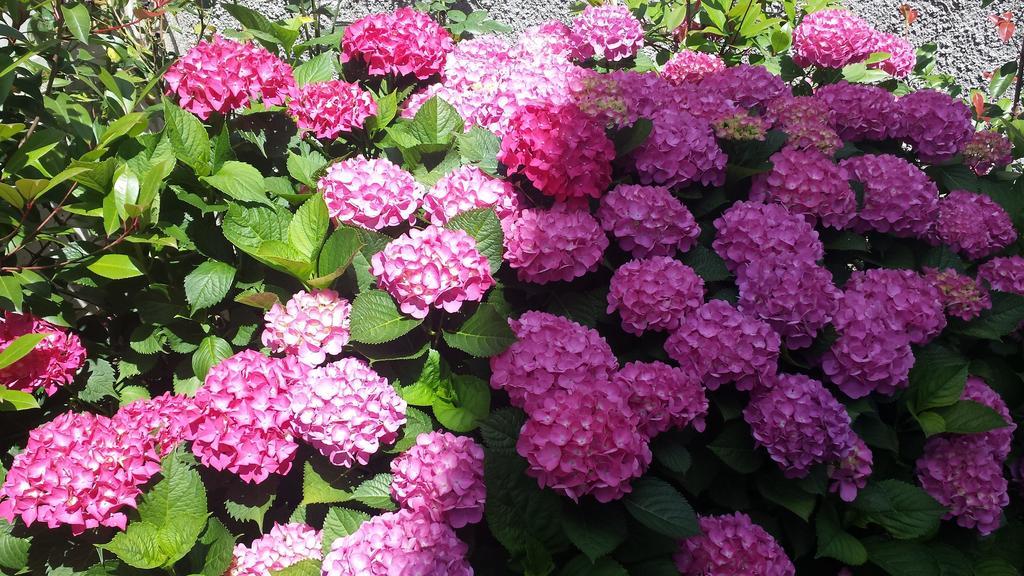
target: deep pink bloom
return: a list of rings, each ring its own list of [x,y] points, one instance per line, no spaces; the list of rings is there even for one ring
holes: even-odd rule
[[[946,314],[968,321],[978,317],[982,312],[991,308],[992,304],[988,290],[979,282],[973,278],[959,273],[952,269],[939,270],[932,268],[925,268],[925,278],[939,289]]]
[[[543,284],[554,281],[570,281],[596,270],[609,241],[595,218],[586,209],[574,208],[562,203],[557,203],[550,209],[525,209],[515,218],[505,224],[505,258],[521,281]]]
[[[431,225],[423,229],[413,229],[394,240],[371,258],[371,272],[378,280],[379,287],[392,295],[403,312],[419,319],[425,318],[431,308],[437,308],[453,314],[461,309],[463,302],[478,302],[495,283],[486,257],[477,250],[476,241],[463,230],[451,230]]]
[[[846,456],[835,462],[830,463],[827,470],[830,482],[829,492],[837,492],[843,502],[853,502],[856,498],[858,491],[865,487],[872,472],[873,458],[872,452],[861,438],[853,435],[853,447]]]
[[[685,318],[679,329],[672,333],[664,344],[666,352],[684,368],[691,370],[702,376],[704,384],[713,391],[726,382],[734,382],[738,390],[750,390],[758,386],[770,386],[777,369],[777,362],[780,350],[780,337],[768,324],[741,312],[727,302],[720,300],[712,300]]]
[[[886,53],[890,54],[889,58],[868,65],[869,68],[880,69],[897,78],[904,78],[913,72],[917,60],[915,48],[910,42],[899,36],[883,33],[876,33],[870,48],[871,53]]]
[[[940,200],[938,218],[935,229],[938,240],[971,259],[980,259],[995,254],[1016,241],[1018,236],[1009,215],[1002,206],[986,195],[960,190],[954,190]]]
[[[985,449],[984,439],[974,435],[947,437],[943,435],[930,438],[926,443],[924,453],[916,462],[916,473],[922,488],[949,510],[945,518],[956,518],[957,524],[965,528],[976,529],[984,536],[999,528],[1003,509],[1009,504],[1008,483],[1003,473],[1003,462]]]
[[[856,325],[867,326],[870,331],[884,330],[906,334],[914,344],[924,344],[939,334],[946,326],[941,292],[927,279],[913,270],[899,269],[873,269],[864,271],[854,271],[845,285],[843,295],[833,321],[836,328],[841,333]]]
[[[375,230],[398,225],[415,220],[414,213],[419,207],[426,190],[408,172],[384,158],[365,159],[362,155],[329,165],[325,174],[318,182],[317,189],[322,192],[331,217],[341,222]]]
[[[931,89],[921,89],[900,97],[897,103],[898,113],[895,123],[890,132],[890,136],[903,139],[912,144],[922,162],[936,163],[948,160],[962,152],[973,137],[975,132],[970,110],[965,103],[942,92]]]
[[[626,6],[607,4],[599,6],[588,5],[572,22],[572,31],[578,42],[585,44],[585,48],[576,48],[580,53],[591,54],[599,60],[616,61],[634,57],[644,44],[644,32],[641,24]]]
[[[790,213],[784,206],[777,204],[766,204],[749,201],[741,201],[735,203],[713,222],[718,234],[712,244],[715,251],[724,261],[730,270],[736,271],[753,260],[768,257],[815,263],[824,257],[824,248],[814,227],[802,216]]]
[[[964,161],[977,175],[985,175],[989,173],[995,168],[1005,166],[1013,162],[1013,147],[1006,135],[989,130],[982,130],[975,133],[963,149]]]
[[[660,75],[674,85],[698,82],[708,75],[725,69],[725,62],[715,54],[686,50],[681,50],[673,55],[664,65]]]
[[[675,331],[688,314],[692,313],[704,303],[704,281],[692,268],[670,257],[660,256],[628,262],[615,271],[610,282],[607,313],[618,311],[624,331],[639,336],[648,331]]]
[[[732,93],[726,94],[704,88],[702,82],[675,86],[667,79],[653,72],[641,72],[617,70],[607,74],[619,84],[626,106],[629,123],[633,123],[639,118],[653,118],[665,109],[677,109],[711,122],[746,111],[730,100]],[[708,80],[719,73],[707,75]]]
[[[647,436],[652,438],[658,434],[672,428],[682,428],[691,424],[699,431],[703,431],[709,404],[700,379],[696,374],[682,368],[673,367],[660,362],[633,362],[625,365],[613,377],[613,387],[626,391],[629,406],[638,415],[640,430]]]
[[[308,559],[320,560],[323,556],[322,545],[322,533],[305,524],[300,523],[274,524],[269,532],[254,540],[247,546],[243,544],[235,544],[232,562],[226,576],[265,576]]]
[[[1024,295],[1024,257],[1020,256],[994,258],[978,267],[977,278],[986,283],[992,290]]]
[[[814,96],[826,103],[829,108],[831,121],[842,139],[854,142],[865,140],[877,141],[886,139],[897,115],[897,101],[892,93],[880,87],[860,84],[850,84],[844,80],[834,84],[828,84],[817,89]]]
[[[364,62],[371,76],[412,74],[419,79],[425,79],[441,71],[447,54],[453,47],[453,42],[449,33],[427,14],[408,7],[402,7],[391,13],[374,14],[360,19],[348,25],[345,29],[341,44],[342,50],[342,62],[353,60]]]
[[[901,237],[927,238],[931,234],[939,213],[938,188],[925,172],[898,156],[885,154],[856,156],[842,161],[839,166],[846,171],[849,179],[859,182],[863,189],[863,201],[852,227],[861,232],[872,230]]]
[[[743,108],[765,111],[770,102],[783,95],[789,95],[789,89],[781,78],[773,74],[762,66],[740,64],[709,75],[701,81],[699,89],[705,92],[715,94]]]
[[[351,307],[350,303],[333,290],[327,290],[301,291],[293,295],[285,305],[276,302],[265,315],[265,329],[262,335],[262,341],[271,351],[294,355],[303,363],[313,366],[322,364],[328,355],[337,355],[348,342]]]
[[[76,374],[86,360],[86,352],[78,336],[67,329],[59,327],[47,321],[27,313],[19,313],[5,310],[0,321],[0,350],[7,348],[17,338],[32,333],[45,335],[43,339],[27,354],[12,364],[0,370],[0,382],[9,389],[32,393],[40,389],[50,396],[57,392],[58,388],[72,383]]]
[[[289,396],[290,428],[295,434],[318,450],[336,466],[352,467],[356,462],[365,466],[382,445],[394,443],[406,419],[405,413],[407,405],[385,378],[379,375],[363,361],[355,358],[344,358],[338,361],[310,371],[304,379],[292,386]]]
[[[793,59],[800,67],[815,66],[826,68],[842,68],[849,64],[859,62],[867,58],[874,50],[876,31],[866,21],[843,9],[825,9],[806,15],[793,32]]]
[[[676,251],[685,252],[695,245],[700,234],[700,228],[688,208],[671,194],[667,187],[620,184],[603,197],[597,215],[605,231],[611,232],[622,249],[630,252],[635,259],[651,256],[672,256]]]
[[[460,213],[480,208],[493,208],[499,219],[511,218],[518,212],[519,202],[516,190],[510,183],[490,176],[474,166],[466,165],[455,169],[444,176],[428,191],[423,199],[423,207],[432,224],[442,226]]]
[[[993,457],[1004,462],[1010,452],[1014,432],[1017,428],[1005,400],[981,378],[974,376],[969,376],[960,399],[979,403],[997,412],[1006,423],[1006,426],[981,433],[972,435],[980,445],[984,445]]]
[[[684,539],[674,557],[675,563],[683,576],[750,576],[754,574],[761,576],[795,576],[795,568],[783,549],[773,537],[745,514],[737,512],[731,515],[713,516],[703,516],[699,519],[701,535]]]
[[[779,97],[768,105],[767,116],[774,120],[775,127],[787,134],[786,148],[819,152],[830,157],[842,146],[842,142],[831,122],[828,105],[820,100],[810,96]]]
[[[701,184],[707,186],[719,186],[724,183],[727,157],[718,144],[710,122],[683,110],[672,108],[663,108],[652,115],[653,128],[645,142],[631,154],[641,183],[662,185],[669,187],[687,184]]]
[[[829,157],[815,150],[803,150],[787,147],[771,156],[772,168],[769,172],[758,175],[752,180],[750,200],[783,204],[791,213],[805,215],[814,223],[820,220],[823,225],[841,229],[847,226],[856,214],[856,197],[843,172]]]
[[[486,495],[484,480],[484,449],[470,437],[458,436],[445,432],[427,432],[417,436],[415,445],[391,462],[392,481],[391,494],[401,507],[416,510],[421,510],[437,521],[445,521],[456,529],[482,520]]]
[[[140,431],[147,434],[157,453],[158,457],[163,458],[172,452],[177,446],[190,439],[189,427],[190,423],[189,413],[193,401],[191,397],[166,393],[151,399],[139,399],[122,406],[112,418],[113,425],[119,429],[130,431]]]
[[[821,266],[784,257],[758,258],[745,266],[738,275],[737,281],[740,297],[737,305],[739,310],[768,323],[783,339],[788,349],[798,349],[810,346],[818,331],[831,321],[842,293],[833,283],[831,271]]]
[[[363,127],[366,119],[377,114],[377,105],[371,93],[361,88],[358,84],[346,82],[342,80],[306,84],[298,89],[297,95],[288,102],[288,110],[300,129],[312,131],[317,138],[332,139],[342,132],[350,132]]]
[[[915,362],[908,335],[881,327],[864,324],[855,324],[844,330],[823,357],[821,363],[823,371],[842,392],[852,398],[861,398],[873,392],[883,395],[891,395],[909,384],[909,371]]]

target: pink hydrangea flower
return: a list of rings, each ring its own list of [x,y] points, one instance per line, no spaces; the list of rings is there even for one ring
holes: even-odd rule
[[[939,289],[944,307],[947,314],[967,321],[977,318],[982,312],[991,308],[992,304],[988,290],[973,278],[960,274],[952,269],[939,270],[932,268],[925,268],[925,278]]]
[[[953,190],[939,201],[939,210],[935,230],[938,240],[971,259],[980,259],[994,254],[1016,241],[1018,236],[1008,213],[997,203],[988,196],[961,190]]]
[[[853,229],[862,232],[872,230],[900,237],[926,238],[930,235],[939,213],[938,189],[927,174],[914,165],[892,154],[858,156],[841,161],[840,167],[847,172],[847,177],[863,185],[863,203],[853,223]]]
[[[713,516],[702,516],[699,520],[701,535],[684,539],[674,557],[676,566],[684,576],[748,576],[754,574],[760,576],[796,576],[795,568],[783,549],[771,535],[752,521],[746,514],[737,512],[731,515]]]
[[[709,404],[699,377],[692,372],[659,362],[633,362],[625,365],[613,377],[613,387],[626,391],[630,408],[638,415],[641,432],[650,438],[672,428],[682,428],[691,424],[699,431],[703,432]]]
[[[971,112],[965,103],[942,92],[930,89],[921,89],[900,97],[897,103],[898,111],[895,123],[890,132],[890,136],[904,139],[912,145],[923,162],[932,163],[944,162],[961,153],[973,137],[975,132],[971,117]]]
[[[101,526],[125,529],[127,521],[124,507],[135,508],[141,489],[160,469],[158,455],[146,429],[129,427],[105,417],[86,413],[66,412],[30,432],[26,448],[14,457],[13,463],[0,490],[0,517],[12,522],[19,516],[28,527],[37,522],[46,524],[51,529],[67,524],[74,535]]]
[[[250,545],[236,544],[233,553],[232,563],[226,576],[265,576],[308,559],[319,560],[323,558],[322,543],[322,533],[305,524],[300,523],[274,524],[269,532],[252,541]]]
[[[679,329],[672,333],[664,344],[666,352],[684,368],[694,371],[702,376],[704,384],[711,390],[717,390],[723,383],[734,382],[738,390],[753,390],[755,385],[770,386],[777,369],[777,362],[780,350],[780,337],[768,324],[741,312],[727,302],[713,299],[685,318]]]
[[[27,313],[19,313],[5,310],[0,321],[0,350],[7,348],[17,338],[32,333],[45,335],[43,339],[27,354],[12,364],[0,370],[0,382],[9,389],[31,393],[41,389],[49,396],[55,394],[59,387],[71,384],[86,358],[86,352],[78,336],[72,332]]]
[[[866,140],[876,141],[888,138],[890,128],[895,122],[898,108],[895,96],[890,92],[880,87],[860,84],[850,84],[844,80],[834,84],[828,84],[817,89],[814,96],[826,103],[829,109],[829,116],[839,135],[844,140],[854,142]]]
[[[617,61],[634,57],[644,44],[644,32],[641,24],[626,6],[610,4],[598,6],[588,5],[572,22],[572,31],[578,41],[586,44],[585,48],[577,50],[585,54],[593,54],[595,58],[610,61]]]
[[[964,161],[977,175],[988,175],[994,168],[1005,166],[1013,162],[1013,147],[1010,141],[1005,135],[989,130],[983,130],[974,133],[971,139],[963,149]]]
[[[277,301],[265,315],[265,329],[262,335],[262,341],[271,351],[294,355],[303,363],[313,366],[322,364],[328,355],[337,355],[348,342],[351,307],[350,303],[333,290],[327,290],[299,291],[283,306]]]
[[[512,217],[518,212],[519,204],[517,193],[514,187],[506,181],[489,176],[477,167],[466,165],[455,169],[444,176],[427,192],[423,200],[423,207],[431,222],[438,226],[442,226],[460,213],[480,208],[493,208],[498,218],[503,220]]]
[[[641,72],[617,70],[607,75],[619,85],[627,110],[628,123],[633,123],[639,118],[652,118],[665,109],[678,109],[710,122],[742,112],[748,112],[729,100],[730,95],[702,88],[703,84],[689,84],[678,86],[672,84],[665,78],[653,72]],[[715,73],[705,77],[709,79],[719,73]]]
[[[569,82],[568,89],[572,100],[584,114],[599,121],[607,127],[618,127],[631,125],[634,120],[629,113],[624,94],[618,82],[610,75],[602,74],[590,69],[580,68],[580,80]]]
[[[768,121],[759,116],[751,115],[747,112],[743,111],[724,117],[712,123],[716,135],[720,140],[743,141],[765,141],[771,125]]]
[[[676,251],[685,252],[695,245],[700,234],[700,228],[693,216],[684,204],[674,197],[667,187],[620,184],[602,198],[597,214],[603,228],[614,236],[622,249],[630,252],[634,258],[644,258],[650,256],[672,256]]]
[[[618,311],[624,331],[639,336],[648,331],[675,331],[687,315],[692,313],[704,303],[704,281],[691,268],[670,257],[660,256],[628,262],[615,271],[610,282],[607,313]]]
[[[216,364],[207,374],[204,385],[197,390],[190,416],[189,436],[193,439],[192,450],[205,466],[234,473],[246,482],[261,483],[272,474],[288,474],[297,447],[289,430],[290,415],[288,389],[303,378],[308,368],[293,357],[269,358],[253,350],[246,350]]]
[[[686,50],[681,50],[673,55],[664,65],[660,75],[674,85],[700,82],[705,76],[725,70],[725,62],[715,54]]]
[[[341,222],[376,230],[414,221],[414,213],[418,209],[425,191],[412,175],[386,159],[382,158],[369,159],[359,156],[332,164],[327,167],[325,175],[318,180],[317,189],[322,192],[331,217]]]
[[[799,150],[795,148],[786,147],[771,156],[772,168],[769,172],[755,176],[752,182],[750,200],[781,204],[793,213],[807,216],[813,223],[820,220],[823,225],[839,229],[846,227],[855,215],[857,206],[856,197],[843,172],[829,157],[815,150]]]
[[[819,381],[797,374],[779,374],[770,388],[756,390],[743,413],[744,420],[749,424],[756,444],[765,448],[773,461],[778,464],[787,478],[801,478],[806,476],[814,465],[837,461],[846,457],[852,448],[855,436],[851,428],[851,420],[843,405],[832,396]]]
[[[513,61],[511,46],[506,38],[493,34],[488,34],[458,41],[447,55],[444,66],[441,72],[444,84],[450,87],[472,89],[472,85],[488,81],[494,69],[505,67]]]
[[[897,269],[873,269],[864,271],[854,271],[845,285],[843,295],[833,320],[836,329],[843,332],[855,325],[868,325],[872,331],[885,330],[906,334],[914,344],[924,344],[939,334],[946,326],[941,292],[923,276],[913,270]]]
[[[298,89],[297,95],[288,101],[288,110],[300,129],[312,131],[317,138],[332,139],[342,132],[350,132],[363,127],[366,119],[377,114],[377,104],[370,92],[362,89],[358,84],[346,82],[342,80],[306,84]]]
[[[131,431],[136,430],[147,433],[160,459],[164,458],[178,446],[189,439],[190,411],[193,401],[190,397],[168,393],[149,399],[141,399],[122,406],[111,420],[116,428]]]
[[[828,105],[812,96],[779,97],[768,105],[767,116],[775,120],[775,127],[787,134],[786,148],[819,152],[830,157],[842,146],[842,142],[831,123]]]
[[[805,348],[811,345],[819,330],[831,321],[842,293],[833,283],[832,274],[824,267],[800,261],[791,261],[783,257],[756,259],[745,266],[736,281],[740,296],[737,306],[739,310],[768,323],[784,340],[787,348],[794,349]]]
[[[454,48],[450,34],[427,14],[408,7],[402,7],[391,13],[375,14],[359,19],[346,27],[341,43],[342,53],[341,62],[360,61],[366,65],[370,75],[412,75],[419,79],[424,79],[440,72],[445,63],[446,55]]]
[[[789,94],[789,89],[783,80],[770,72],[762,66],[740,64],[709,75],[701,81],[699,89],[705,92],[715,94],[743,108],[764,111],[769,103],[778,97]]]
[[[1017,427],[1003,398],[982,379],[975,376],[969,376],[960,399],[976,402],[986,406],[999,414],[1006,423],[1006,426],[971,436],[982,445],[998,460],[1004,461],[1010,452],[1014,432]]]
[[[378,280],[378,285],[396,299],[402,312],[420,319],[424,318],[432,307],[451,313],[459,311],[464,302],[478,302],[495,282],[491,274],[488,260],[477,249],[475,240],[464,231],[431,225],[423,229],[413,229],[394,240],[371,258],[371,272]]]
[[[977,278],[986,283],[992,290],[1017,294],[1024,294],[1024,257],[1020,256],[994,258],[978,267]]]
[[[865,487],[872,472],[873,458],[872,452],[860,437],[854,436],[852,448],[846,456],[835,462],[829,464],[827,471],[831,482],[829,488],[829,492],[837,492],[843,502],[853,502],[856,498],[858,491]]]
[[[630,482],[644,473],[652,458],[647,442],[648,438],[639,429],[638,415],[631,409],[624,391],[618,389],[606,379],[590,378],[585,386],[572,391],[545,395],[531,411],[517,441],[516,451],[528,461],[527,474],[537,479],[541,488],[550,488],[576,501],[583,496],[592,494],[599,503],[617,500],[631,491]]]
[[[484,481],[484,449],[470,437],[458,436],[445,432],[427,432],[417,436],[415,445],[391,462],[392,481],[391,493],[396,502],[404,508],[423,511],[436,521],[445,521],[455,529],[479,522],[482,518],[486,496]]]
[[[876,33],[870,48],[872,53],[888,53],[890,58],[867,65],[870,68],[882,70],[896,78],[904,78],[913,72],[916,62],[916,50],[910,42],[899,36],[883,33]]]
[[[491,371],[490,384],[492,388],[505,390],[513,404],[529,411],[547,397],[560,390],[570,392],[582,387],[589,387],[593,381],[607,381],[618,367],[617,360],[608,344],[597,331],[564,318],[543,312],[529,311],[509,323],[518,340],[507,349],[490,360]]]
[[[824,248],[814,227],[803,217],[789,212],[786,208],[780,205],[746,201],[739,201],[729,208],[714,222],[717,234],[712,244],[713,249],[723,259],[730,270],[737,271],[751,261],[766,257],[776,257],[815,264],[824,257]]]
[[[361,524],[353,534],[335,540],[323,561],[322,576],[473,576],[473,571],[466,559],[468,546],[458,538],[453,529],[445,523],[432,520],[429,516],[421,512],[409,510],[380,514]]]
[[[926,441],[924,453],[916,462],[916,473],[922,488],[949,510],[945,518],[956,518],[957,524],[967,529],[976,529],[984,536],[1000,528],[1002,509],[1009,504],[1008,483],[1003,474],[1003,462],[981,447],[984,443],[973,435],[956,437],[935,436]]]
[[[915,361],[909,339],[906,334],[863,323],[853,325],[843,331],[821,360],[822,370],[843,393],[852,398],[861,398],[873,392],[883,395],[891,395],[909,385],[909,372]]]
[[[541,192],[561,201],[573,198],[600,197],[609,185],[612,177],[611,163],[615,156],[614,146],[605,134],[603,124],[585,113],[576,106],[563,106],[559,107],[530,105],[521,109],[516,117],[512,128],[502,139],[498,158],[508,169],[509,174],[522,174]]]
[[[338,361],[313,370],[290,390],[289,412],[291,431],[318,450],[336,466],[352,467],[356,462],[365,466],[372,455],[378,451],[381,445],[394,443],[406,420],[405,413],[407,405],[385,378],[379,375],[363,361],[355,358],[344,358]]]
[[[251,100],[260,100],[267,106],[282,105],[296,90],[291,67],[262,47],[247,43],[242,43],[216,36],[210,41],[201,41],[173,64],[163,76],[167,84],[167,93],[177,96],[179,106],[205,120],[214,112],[222,114],[245,107]]]
[[[664,108],[652,115],[653,128],[646,141],[631,154],[641,183],[661,185],[671,187],[679,185],[699,183],[706,186],[719,186],[724,183],[727,157],[718,144],[710,122],[680,109]]]
[[[864,60],[874,51],[876,31],[866,21],[843,9],[825,9],[806,15],[793,32],[793,59],[800,67],[815,66],[826,68],[842,68],[846,65]]]
[[[562,203],[556,203],[550,210],[526,209],[505,225],[505,258],[521,281],[543,284],[554,281],[569,281],[596,270],[609,241],[596,219],[583,209],[570,207]]]

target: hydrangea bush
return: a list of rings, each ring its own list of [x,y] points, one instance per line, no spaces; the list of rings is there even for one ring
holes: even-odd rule
[[[4,259],[0,265],[0,410],[5,411],[0,471],[0,571],[16,574],[142,574],[382,576],[521,575],[1005,575],[1024,571],[1024,444],[1017,433],[1024,406],[1024,201],[1024,122],[1000,101],[1009,70],[981,108],[932,72],[933,53],[873,27],[839,6],[782,4],[775,14],[755,2],[590,2],[570,19],[499,36],[482,12],[467,14],[442,1],[375,14],[338,27],[324,11],[274,22],[237,4],[229,8],[241,29],[211,31],[127,96],[72,100],[56,93],[100,78],[108,92],[135,79],[112,58],[93,76],[68,73],[64,54],[34,59],[23,39],[0,46],[0,63],[18,89],[0,98]],[[102,9],[76,4],[49,12],[48,28],[13,22],[73,47],[105,46],[116,56],[120,29],[101,25]],[[46,107],[24,104],[38,91]]]

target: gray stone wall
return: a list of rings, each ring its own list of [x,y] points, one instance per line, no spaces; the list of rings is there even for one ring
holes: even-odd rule
[[[846,0],[845,5],[881,30],[901,34],[917,46],[930,42],[938,44],[939,70],[953,75],[965,86],[983,86],[982,71],[989,71],[1014,57],[1022,39],[1020,33],[1008,44],[1003,44],[997,37],[994,25],[989,20],[989,15],[1014,10],[1020,15],[1020,0],[998,0],[986,8],[981,8],[981,0]],[[475,8],[488,10],[495,19],[519,30],[552,18],[567,18],[571,0],[472,0],[467,3]],[[393,9],[404,2],[397,0],[340,0],[338,5],[344,18],[353,19],[372,13]],[[273,19],[285,17],[287,0],[240,0],[241,4],[257,10]],[[229,29],[238,25],[219,5],[210,12],[209,19],[218,28]],[[190,31],[195,27],[195,19],[185,16],[178,20],[179,38],[185,45],[189,44]],[[919,19],[907,29],[898,8],[905,1],[919,12]]]

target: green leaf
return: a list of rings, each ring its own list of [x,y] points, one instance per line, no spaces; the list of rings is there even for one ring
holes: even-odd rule
[[[87,7],[79,2],[74,4],[61,6],[61,12],[68,30],[77,40],[83,43],[87,43],[91,28],[91,21],[89,11]]]
[[[162,471],[163,478],[143,496],[138,508],[141,520],[158,528],[157,539],[159,548],[165,559],[162,565],[168,566],[176,562],[192,549],[206,525],[207,519],[207,504],[206,491],[198,472],[180,461],[177,455],[173,454],[164,459]]]
[[[1024,321],[1024,295],[1013,294],[998,292],[991,292],[992,308],[981,313],[979,317],[969,322],[951,322],[955,330],[963,334],[983,339],[998,340],[1016,330]]]
[[[205,128],[200,120],[190,113],[183,110],[165,98],[163,102],[164,117],[166,124],[165,132],[170,140],[172,148],[176,158],[192,168],[198,176],[207,176],[210,172],[210,140]]]
[[[613,137],[617,157],[624,157],[644,144],[648,138],[653,128],[653,122],[646,118],[640,118],[631,126],[617,131]]]
[[[271,570],[271,576],[321,576],[321,561],[313,559],[305,559],[280,570]]]
[[[403,399],[412,406],[431,406],[446,387],[451,385],[443,375],[442,361],[440,354],[436,349],[430,349],[419,376],[413,384],[403,387],[399,391]]]
[[[225,217],[222,229],[225,238],[236,246],[250,253],[255,253],[261,245],[269,241],[284,241],[287,237],[287,233],[292,215],[288,210],[275,206],[245,206],[237,204],[231,204]]]
[[[114,369],[109,361],[102,359],[90,359],[88,362],[88,369],[89,375],[84,389],[78,393],[78,398],[85,402],[97,402],[107,397],[117,398],[117,394],[114,388],[115,376]]]
[[[362,523],[370,519],[370,515],[363,512],[354,510],[344,507],[332,507],[328,511],[323,524],[323,545],[325,555],[330,549],[331,545],[336,539],[350,535],[356,531]]]
[[[717,456],[732,469],[742,474],[750,474],[760,468],[764,461],[764,456],[762,452],[755,450],[751,434],[748,428],[744,423],[737,420],[728,423],[720,435],[708,445],[708,449]]]
[[[4,388],[0,388],[0,411],[19,411],[40,408],[39,404],[33,395],[27,392]]]
[[[327,160],[317,152],[312,151],[301,155],[289,152],[287,163],[287,169],[290,176],[295,179],[311,188],[316,188],[317,182],[315,175],[327,165]]]
[[[492,275],[496,274],[501,267],[503,261],[504,247],[504,238],[500,222],[493,209],[486,208],[473,210],[457,215],[445,225],[446,228],[462,230],[475,239],[477,250],[488,259]]]
[[[412,121],[404,125],[405,131],[412,136],[421,144],[445,144],[451,141],[455,135],[462,133],[464,128],[464,121],[452,105],[435,96],[427,100],[416,113]]]
[[[973,576],[1019,576],[1020,572],[1006,560],[1001,558],[981,558],[973,567]]]
[[[391,497],[390,488],[392,477],[390,474],[378,474],[356,486],[352,494],[353,499],[369,507],[378,509],[389,510],[395,510],[396,506]]]
[[[999,413],[985,405],[971,400],[961,400],[953,405],[936,410],[939,416],[941,416],[945,423],[944,431],[950,433],[965,434],[982,433],[992,430],[1007,427],[1007,423]]]
[[[121,254],[108,254],[101,257],[86,267],[91,271],[101,277],[117,280],[137,277],[143,274],[129,256]]]
[[[900,539],[912,539],[926,535],[937,529],[942,518],[946,512],[946,508],[920,488],[895,479],[889,479],[871,483],[861,490],[852,506],[863,512],[866,520],[880,525],[894,537]]]
[[[210,176],[203,177],[202,180],[221,192],[238,201],[271,204],[266,194],[267,186],[261,173],[252,165],[242,162],[230,160],[225,162],[216,173]]]
[[[272,292],[245,292],[235,297],[235,301],[246,305],[265,310],[269,310],[275,304],[280,302],[280,297],[276,294]]]
[[[941,573],[941,569],[928,548],[916,542],[912,542],[893,540],[876,539],[865,540],[865,545],[869,561],[876,565],[892,576],[935,576]]]
[[[789,510],[808,523],[817,503],[817,497],[803,490],[794,482],[777,473],[758,477],[757,485],[760,492],[767,499]]]
[[[192,366],[196,377],[203,380],[210,369],[219,362],[229,357],[234,353],[230,343],[219,337],[210,334],[201,341],[198,348],[192,355]]]
[[[149,523],[140,521],[131,523],[126,531],[116,534],[109,543],[102,545],[103,548],[113,553],[122,561],[132,567],[146,570],[160,567],[166,562],[166,556],[160,549],[158,542],[159,528]]]
[[[406,423],[402,428],[402,435],[390,449],[386,450],[387,453],[394,454],[402,453],[407,450],[415,444],[418,436],[423,433],[427,433],[434,430],[433,422],[430,416],[425,412],[409,406],[406,410]]]
[[[722,259],[714,252],[711,249],[699,244],[683,256],[682,261],[689,266],[707,283],[726,280],[730,278],[731,274]]]
[[[491,357],[501,353],[517,340],[508,324],[508,320],[495,309],[492,304],[480,304],[476,312],[471,316],[454,332],[444,331],[443,338],[448,345],[477,357]]]
[[[620,564],[611,558],[589,559],[585,556],[577,556],[567,563],[559,573],[559,576],[629,576],[629,572]]]
[[[637,521],[654,531],[673,538],[684,538],[700,534],[700,530],[695,512],[687,501],[676,489],[666,482],[658,478],[647,476],[633,482],[633,490],[623,500],[628,511]]]
[[[489,452],[504,456],[513,456],[517,454],[515,446],[521,429],[527,419],[525,413],[517,408],[505,407],[490,413],[488,417],[480,423],[480,430],[483,441]]]
[[[368,344],[380,344],[394,340],[409,332],[421,324],[422,320],[408,317],[400,313],[391,296],[385,292],[377,290],[366,290],[358,295],[352,305],[352,310],[350,319],[351,329],[351,339],[356,342]]]
[[[272,506],[276,499],[276,494],[268,493],[257,493],[251,498],[246,498],[244,502],[233,500],[229,498],[224,501],[225,510],[230,517],[237,522],[255,522],[261,531],[264,529],[264,521],[266,514]]]
[[[15,310],[20,310],[23,303],[24,298],[21,281],[17,276],[9,275],[11,276],[0,276],[0,296],[11,302]]]
[[[338,54],[332,51],[328,51],[313,57],[294,68],[294,76],[297,86],[301,87],[307,84],[327,82],[335,79],[338,60]]]
[[[319,255],[317,266],[318,280],[327,278],[329,282],[341,275],[352,263],[355,256],[363,246],[360,236],[355,229],[347,227],[341,227],[334,231],[327,239]]]
[[[315,504],[326,504],[346,502],[352,499],[352,494],[347,491],[337,488],[317,470],[311,462],[307,461],[304,465],[303,470],[302,505]],[[337,476],[341,475],[340,471]]]
[[[327,207],[321,194],[318,193],[302,204],[296,212],[289,225],[288,232],[288,238],[291,246],[308,259],[312,261],[320,249],[328,230],[329,224],[329,216]]]
[[[0,353],[0,369],[7,368],[30,353],[48,335],[39,333],[30,333],[19,336],[8,344]]]
[[[440,397],[435,399],[433,406],[434,414],[440,424],[446,428],[455,432],[467,432],[476,428],[482,420],[488,416],[490,405],[490,388],[484,380],[471,375],[452,375],[451,382],[454,398],[449,401]]]
[[[547,308],[547,312],[567,318],[585,326],[596,327],[599,320],[607,318],[607,298],[608,290],[607,285],[583,292],[569,292],[563,293],[553,292],[550,296]]]
[[[969,362],[962,354],[939,343],[933,343],[925,347],[914,351],[915,363],[910,373],[910,386],[908,394],[914,411],[919,412],[927,409],[945,406],[955,403],[960,397],[967,379]]]
[[[229,568],[233,558],[233,550],[236,540],[235,536],[228,531],[221,521],[216,518],[209,518],[206,529],[200,538],[200,542],[205,548],[202,555],[203,566],[200,572],[204,576],[222,576]]]
[[[562,512],[562,525],[570,541],[593,562],[604,556],[612,553],[628,536],[626,515],[618,505],[600,504],[594,501],[586,500],[577,505],[566,504]]]
[[[236,269],[229,264],[215,260],[207,260],[186,276],[184,281],[185,295],[193,313],[199,309],[211,307],[219,303],[228,294],[234,281]]]
[[[17,572],[27,567],[31,543],[31,539],[17,537],[10,534],[10,524],[5,520],[0,519],[0,566]]]
[[[835,559],[847,565],[856,566],[864,564],[867,560],[867,552],[863,544],[855,537],[843,530],[835,510],[831,505],[825,505],[816,517],[815,528],[817,539],[817,550],[815,558],[827,557]]]
[[[464,133],[457,135],[456,140],[457,149],[463,161],[471,164],[492,175],[498,176],[498,164],[497,157],[500,150],[500,139],[491,132],[479,126],[474,126]]]
[[[688,471],[692,463],[692,458],[688,450],[682,445],[674,440],[670,436],[666,435],[654,441],[651,447],[655,460],[669,471],[675,474],[683,475]]]

